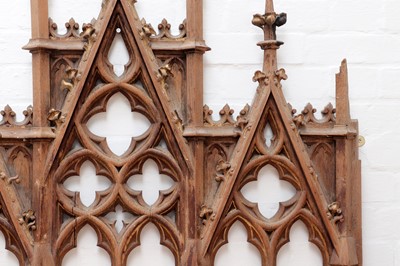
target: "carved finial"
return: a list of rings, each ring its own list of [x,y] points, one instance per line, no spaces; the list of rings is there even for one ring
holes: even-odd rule
[[[220,121],[223,124],[231,124],[231,125],[235,124],[235,122],[232,115],[233,115],[234,111],[227,103],[220,111],[219,114],[221,118]]]
[[[5,121],[0,124],[5,124],[7,123],[11,125],[12,124],[16,121],[15,118],[16,118],[16,114],[9,105],[6,105],[4,109],[0,112],[3,117],[3,119],[1,120]]]
[[[282,13],[278,14],[273,11],[268,11],[264,14],[257,14],[253,15],[252,24],[263,29],[264,33],[265,33],[265,37],[264,41],[276,41],[276,27],[279,27],[284,25],[287,21],[287,15],[286,13]],[[279,46],[284,43],[280,42],[275,44]],[[259,44],[259,45],[263,47],[263,46]]]
[[[240,111],[239,116],[237,116],[236,126],[241,128],[242,131],[245,128],[249,121],[248,116],[250,109],[250,108],[249,104],[246,104],[244,108]]]
[[[33,210],[29,210],[23,213],[21,218],[19,218],[19,221],[20,225],[24,225],[29,229],[27,230],[32,230],[32,231],[36,230],[36,218],[35,213]]]
[[[203,122],[206,124],[213,124],[212,116],[213,112],[209,107],[208,105],[204,105],[203,108]]]
[[[219,160],[216,166],[216,175],[215,180],[218,182],[224,181],[225,180],[225,176],[228,171],[231,167],[231,164],[228,162],[223,160]]]
[[[321,112],[323,120],[322,118],[323,123],[324,122],[335,122],[336,120],[336,115],[335,117],[336,112],[336,108],[333,107],[332,103],[328,103]]]
[[[78,70],[74,68],[68,67],[67,68],[65,72],[66,74],[66,78],[62,80],[61,84],[61,88],[62,90],[66,89],[69,91],[70,91],[74,88],[76,84],[80,79],[80,75],[78,75]]]
[[[288,77],[285,71],[286,70],[282,68],[280,69],[275,71],[275,85],[280,88],[281,88],[281,80],[287,80]]]
[[[315,114],[316,110],[312,105],[311,103],[308,103],[304,108],[302,111],[303,116],[304,114],[305,119],[307,122],[312,121],[316,120],[315,119],[314,112]]]
[[[146,23],[146,19],[145,21],[144,17],[141,21],[142,25],[142,30],[145,35],[145,36],[149,37],[156,34],[156,32],[150,23]]]
[[[201,208],[199,216],[202,220],[203,225],[204,225],[209,221],[213,221],[215,219],[215,215],[213,210],[205,205],[202,205]]]
[[[260,85],[267,80],[268,80],[268,79],[265,73],[259,70],[257,70],[254,75],[252,79],[254,82],[258,82]]]
[[[305,125],[306,124],[305,122],[304,115],[302,114],[300,114],[298,115],[293,118],[293,122],[294,122],[297,128],[299,128]]]
[[[177,110],[173,110],[175,111],[171,113],[172,117],[172,122],[177,125],[180,131],[182,132],[183,130],[183,122],[179,115],[178,111]]]
[[[51,109],[50,110],[47,119],[51,122],[52,126],[56,126],[58,129],[61,125],[61,124],[65,122],[66,114],[61,114],[63,113],[59,110],[57,110],[53,108]]]
[[[83,32],[81,33],[81,37],[82,37],[84,42],[85,42],[84,46],[85,54],[83,58],[83,61],[86,61],[88,57],[89,52],[91,49],[96,39],[95,29],[93,23],[86,23],[88,24],[83,24],[83,28],[82,26]]]
[[[264,50],[264,65],[263,69],[264,73],[269,75],[274,72],[277,68],[277,59],[276,50],[284,43],[277,40],[276,35],[276,27],[279,27],[285,24],[287,20],[287,13],[277,13],[274,11],[273,2],[272,0],[266,0],[265,9],[265,14],[257,14],[253,15],[252,24],[262,29],[264,33],[264,40],[256,44],[261,47],[262,50]]]
[[[172,72],[172,68],[170,64],[165,64],[165,65],[159,68],[157,76],[158,80],[161,82],[162,86],[164,89],[168,89],[168,85],[166,81],[168,77],[172,77],[174,76]]]
[[[344,220],[343,214],[339,204],[338,202],[334,202],[330,204],[329,203],[328,208],[327,215],[330,220],[333,220],[334,223],[341,222],[345,221]]]

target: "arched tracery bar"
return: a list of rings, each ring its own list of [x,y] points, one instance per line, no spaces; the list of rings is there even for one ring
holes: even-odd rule
[[[233,224],[240,221],[248,235],[248,241],[258,249],[263,266],[276,266],[277,252],[288,242],[290,229],[295,222],[301,220],[309,230],[309,239],[321,252],[324,266],[362,265],[361,230],[361,177],[358,156],[358,122],[350,118],[346,61],[344,60],[336,77],[336,109],[329,103],[322,112],[321,120],[313,116],[316,110],[309,104],[299,114],[285,101],[281,81],[287,78],[285,70],[278,68],[277,51],[282,44],[275,31],[286,23],[287,14],[275,12],[272,0],[266,1],[264,14],[255,14],[252,23],[264,31],[264,39],[257,44],[263,51],[263,66],[252,77],[258,87],[252,103],[244,107],[235,118],[233,110],[227,104],[222,108],[218,122],[212,119],[212,111],[203,102],[203,54],[210,49],[203,40],[203,4],[201,0],[187,0],[187,18],[179,27],[179,35],[172,35],[167,20],[161,22],[157,31],[138,16],[135,8],[136,0],[103,0],[99,18],[81,26],[72,19],[68,22],[66,34],[58,34],[57,25],[48,18],[48,0],[31,0],[32,20],[32,38],[24,48],[32,53],[34,107],[27,107],[24,122],[16,122],[12,109],[8,106],[1,112],[0,131],[0,229],[6,237],[7,248],[14,253],[22,265],[60,265],[64,256],[75,247],[79,231],[87,225],[93,228],[98,237],[100,246],[110,254],[113,265],[125,265],[130,252],[139,246],[141,231],[149,224],[154,224],[160,235],[161,244],[170,250],[178,265],[213,265],[218,250],[229,241],[228,233]],[[87,123],[94,115],[107,111],[107,102],[116,94],[126,98],[132,112],[137,112],[146,119],[148,126],[144,133],[132,137],[131,144],[122,155],[112,153],[105,137],[97,135],[89,130]],[[269,218],[264,217],[255,203],[249,201],[242,193],[243,187],[258,179],[261,168],[272,167],[281,181],[288,182],[295,191],[291,198],[281,203],[275,215]],[[143,166],[149,161],[156,166],[160,175],[168,176],[172,183],[168,189],[160,191],[158,199],[148,205],[140,193],[126,184],[131,177],[143,174]],[[69,191],[64,183],[71,177],[78,178],[85,163],[92,165],[94,174],[108,180],[108,188],[97,193],[89,207],[83,204],[78,192]],[[129,54],[129,60],[120,76],[116,75],[107,56],[116,34],[121,37]],[[110,218],[117,210],[132,217],[117,230]],[[269,130],[267,141],[264,131]]]

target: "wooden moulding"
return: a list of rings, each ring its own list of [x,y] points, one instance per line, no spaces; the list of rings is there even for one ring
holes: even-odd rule
[[[310,103],[299,113],[287,103],[283,94],[282,83],[287,77],[284,69],[278,69],[277,52],[283,43],[277,40],[276,29],[285,24],[287,14],[274,12],[272,0],[267,0],[264,14],[254,14],[252,23],[264,31],[264,39],[259,44],[264,54],[263,66],[253,76],[257,89],[252,103],[236,113],[227,104],[219,111],[219,120],[212,119],[213,111],[203,103],[203,54],[210,49],[203,39],[203,3],[199,0],[187,0],[187,19],[181,24],[177,36],[171,33],[169,23],[164,19],[156,30],[136,13],[135,0],[104,0],[98,19],[82,25],[72,19],[66,23],[66,34],[59,34],[57,25],[48,16],[48,0],[32,0],[32,38],[24,48],[33,54],[33,106],[24,111],[25,120],[17,123],[14,111],[8,106],[1,112],[0,137],[0,229],[6,236],[6,247],[16,255],[22,265],[61,265],[62,259],[76,244],[78,232],[86,225],[90,225],[99,237],[99,245],[109,253],[113,265],[125,265],[130,252],[139,245],[142,228],[152,222],[160,232],[162,244],[172,252],[178,265],[213,265],[218,250],[228,242],[228,231],[235,222],[241,222],[247,230],[249,242],[258,248],[263,265],[275,266],[279,249],[288,242],[291,226],[300,219],[309,230],[309,240],[320,249],[324,265],[362,265],[361,204],[361,176],[358,155],[358,123],[350,117],[346,61],[344,60],[336,77],[336,109],[330,103],[323,109],[321,119],[314,116],[315,110]],[[108,146],[105,136],[98,136],[89,130],[87,123],[96,114],[106,111],[107,102],[117,92],[128,99],[133,112],[139,112],[149,120],[151,125],[143,135],[134,137],[128,150],[121,156],[115,155]],[[256,180],[261,169],[268,165],[276,169],[281,180],[289,182],[297,191],[293,198],[281,203],[278,212],[270,219],[263,217],[255,203],[248,201],[240,191],[245,185]],[[167,191],[162,191],[156,203],[149,207],[139,192],[133,191],[125,184],[130,176],[141,173],[146,160],[153,160],[161,173],[169,176],[176,184]],[[96,193],[96,200],[90,207],[84,206],[77,192],[68,191],[63,184],[70,176],[79,175],[81,165],[90,160],[98,174],[106,177],[112,183],[109,189]],[[123,75],[117,77],[108,58],[108,52],[116,34],[121,34],[130,56]],[[106,217],[118,207],[137,218],[125,223],[121,232],[116,231],[114,223]],[[271,128],[272,138],[267,140],[264,131]]]

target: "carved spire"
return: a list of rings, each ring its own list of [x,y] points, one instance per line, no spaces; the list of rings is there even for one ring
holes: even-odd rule
[[[261,47],[264,51],[264,73],[273,72],[277,69],[276,54],[276,50],[284,43],[276,40],[276,27],[280,27],[286,23],[287,17],[286,13],[277,14],[274,10],[273,4],[273,0],[266,0],[265,10],[265,14],[255,14],[252,21],[253,25],[260,27],[264,32],[264,41],[259,42],[257,45]]]
[[[265,10],[267,14],[269,12],[274,12],[274,7],[273,0],[266,0]]]

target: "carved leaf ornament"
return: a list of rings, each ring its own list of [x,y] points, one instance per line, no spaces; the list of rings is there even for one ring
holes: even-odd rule
[[[0,229],[4,236],[6,248],[14,254],[21,265],[62,265],[65,258],[74,264],[74,255],[87,248],[81,238],[91,232],[95,235],[91,242],[92,251],[103,258],[102,263],[117,265],[148,265],[148,258],[157,254],[168,254],[165,264],[178,265],[227,265],[225,252],[236,245],[242,245],[244,254],[255,254],[253,264],[273,266],[287,260],[281,258],[290,247],[297,245],[292,232],[300,224],[307,228],[304,236],[321,255],[322,264],[335,266],[362,265],[361,238],[361,218],[360,163],[358,159],[357,121],[350,118],[346,61],[342,62],[340,71],[336,76],[336,107],[328,103],[319,120],[313,115],[316,111],[310,103],[298,114],[284,99],[282,81],[288,78],[285,70],[277,67],[277,51],[283,43],[277,40],[276,29],[286,23],[287,14],[274,12],[272,0],[267,0],[265,13],[254,15],[252,23],[263,30],[265,39],[258,43],[264,54],[263,68],[252,77],[258,89],[251,105],[247,104],[238,114],[227,104],[220,110],[218,121],[212,118],[213,111],[203,103],[203,54],[209,49],[202,39],[202,0],[187,0],[188,18],[180,26],[178,35],[171,34],[171,25],[164,19],[156,30],[136,13],[134,0],[104,0],[99,18],[81,26],[72,19],[66,24],[67,32],[59,35],[57,23],[33,18],[33,38],[25,48],[34,54],[34,106],[24,111],[25,120],[17,123],[15,112],[8,106],[1,112],[0,135]],[[39,4],[47,0],[32,0],[32,17],[47,15],[47,10]],[[243,263],[243,256],[234,262]],[[151,234],[151,241],[144,237]]]

